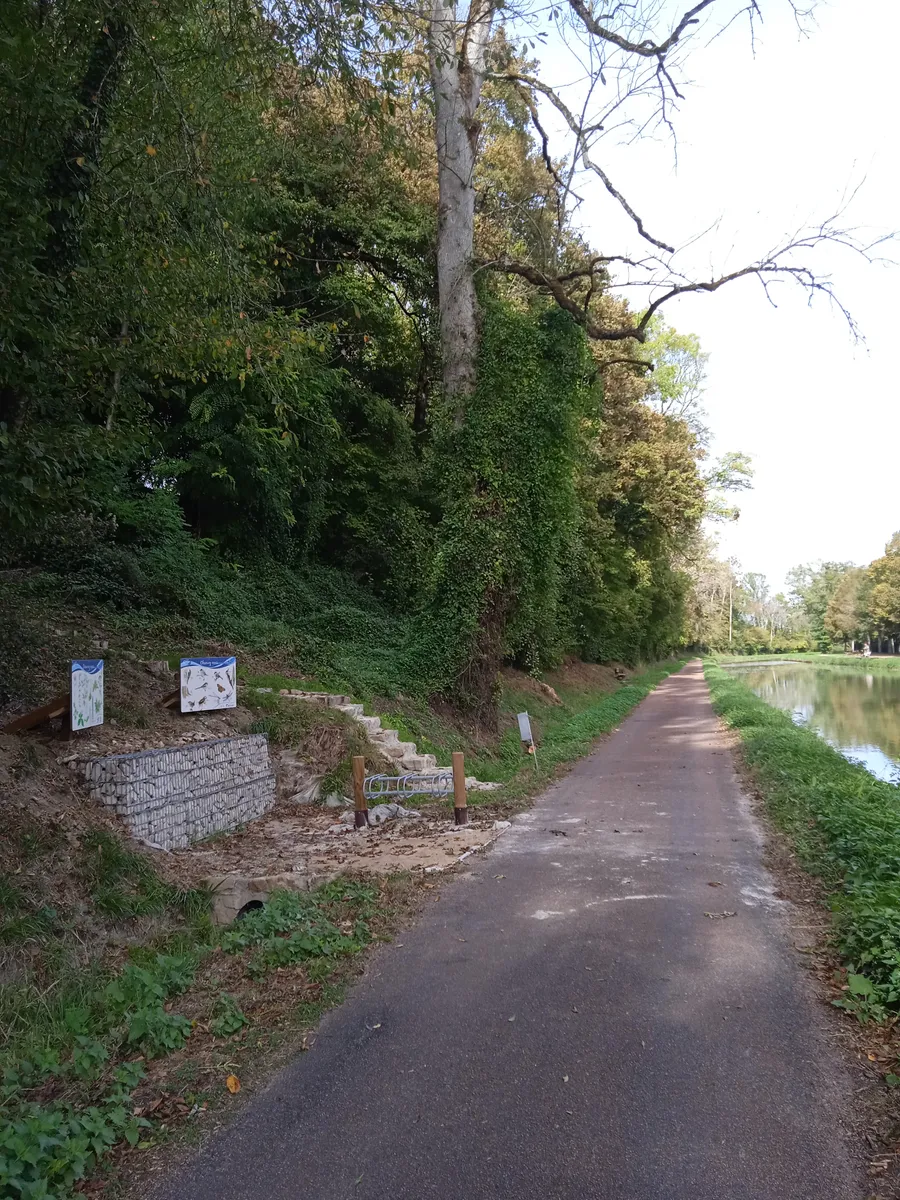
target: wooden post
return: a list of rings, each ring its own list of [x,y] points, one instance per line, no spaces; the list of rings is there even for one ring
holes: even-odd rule
[[[352,762],[353,785],[355,808],[355,828],[368,827],[368,811],[367,802],[364,792],[365,770],[365,756],[353,756]]]
[[[454,791],[454,817],[456,826],[468,824],[464,755],[462,752],[452,752],[452,764]]]

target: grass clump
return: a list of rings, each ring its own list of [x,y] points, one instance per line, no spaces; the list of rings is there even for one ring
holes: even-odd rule
[[[771,707],[714,663],[706,663],[706,675],[716,710],[742,737],[744,755],[772,819],[788,834],[805,869],[823,880],[832,893],[838,946],[847,968],[849,991],[837,1003],[864,1019],[882,1020],[900,1008],[900,792],[896,786],[876,779],[861,767],[850,763],[812,731],[795,725],[788,715]]]
[[[125,848],[119,840],[101,829],[87,832],[81,839],[78,872],[99,911],[109,917],[122,918],[157,915],[169,910],[177,910],[190,919],[196,919],[208,909],[208,897],[198,890],[180,890],[162,880],[145,857]]]

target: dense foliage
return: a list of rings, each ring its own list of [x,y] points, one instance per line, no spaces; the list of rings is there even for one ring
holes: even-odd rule
[[[696,343],[658,325],[645,357],[657,370],[611,363],[623,353],[589,343],[581,326],[521,280],[482,279],[479,384],[463,429],[442,404],[435,306],[435,194],[431,115],[415,55],[401,54],[362,11],[304,5],[276,6],[269,22],[251,2],[221,6],[207,0],[78,0],[62,5],[12,0],[0,12],[0,87],[6,119],[0,137],[0,567],[31,569],[26,588],[88,605],[177,614],[197,633],[251,645],[292,644],[302,667],[359,680],[346,663],[361,651],[367,687],[445,692],[489,721],[492,682],[504,658],[538,670],[571,653],[630,661],[662,655],[681,640],[685,583],[677,557],[696,529],[716,479],[703,473],[704,432],[689,416],[704,361]],[[544,244],[556,212],[556,184],[531,140],[522,98],[499,84],[488,87],[482,109],[477,239],[488,257]],[[590,255],[576,230],[554,233],[558,261],[575,265]]]

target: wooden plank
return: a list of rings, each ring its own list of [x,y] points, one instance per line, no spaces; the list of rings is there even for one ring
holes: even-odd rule
[[[179,688],[168,694],[160,701],[161,706],[165,708],[170,708],[179,702],[181,693]]]
[[[57,717],[64,715],[70,708],[71,700],[70,693],[66,692],[48,703],[17,718],[0,729],[1,733],[15,733],[28,730]]]

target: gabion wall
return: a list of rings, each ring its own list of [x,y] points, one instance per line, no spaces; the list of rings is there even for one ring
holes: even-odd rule
[[[198,743],[176,748],[165,748],[92,759],[83,768],[93,798],[116,811],[134,837],[163,849],[179,849],[219,831],[228,831],[265,813],[275,802],[275,775],[269,757],[267,737],[257,734]]]

